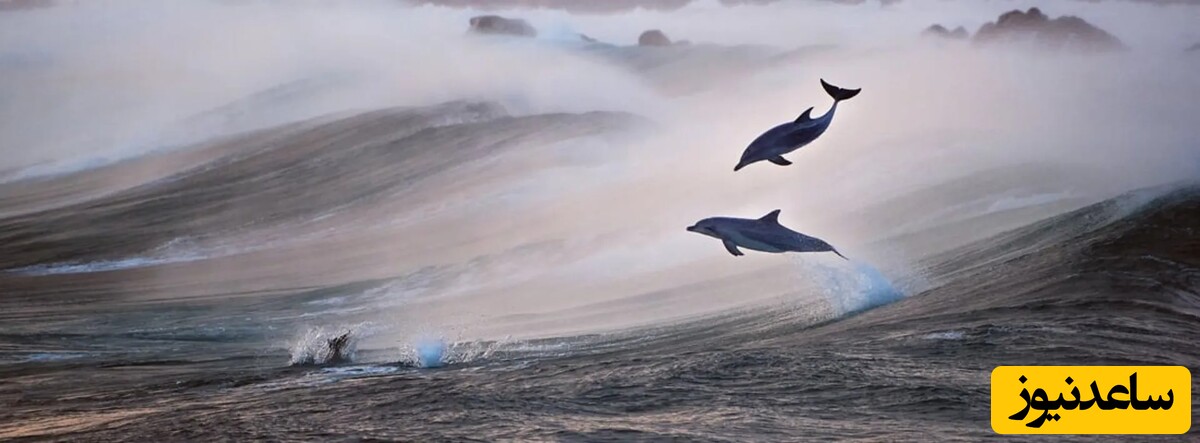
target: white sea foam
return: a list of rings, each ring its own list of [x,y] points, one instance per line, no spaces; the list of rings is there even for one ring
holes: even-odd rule
[[[953,330],[949,331],[943,331],[926,334],[922,336],[923,339],[930,340],[949,340],[954,341],[961,340],[965,337],[965,333],[962,331]]]
[[[185,255],[183,256],[149,257],[134,257],[122,259],[87,262],[66,262],[42,264],[10,269],[3,271],[10,273],[36,276],[91,273],[121,270],[167,264],[195,261],[206,257],[199,255]]]

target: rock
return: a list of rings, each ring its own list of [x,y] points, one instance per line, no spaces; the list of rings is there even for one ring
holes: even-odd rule
[[[638,46],[670,46],[672,42],[665,34],[659,30],[649,30],[644,32],[638,37]]]
[[[969,37],[969,33],[964,27],[960,26],[951,31],[939,24],[934,24],[921,33],[923,36],[958,40],[964,40]]]
[[[525,21],[521,19],[512,19],[494,15],[484,15],[470,18],[470,32],[488,35],[504,35],[524,37],[537,37],[537,31]]]
[[[1069,50],[1087,52],[1100,52],[1126,49],[1125,45],[1116,37],[1078,17],[1066,16],[1051,19],[1036,7],[1024,12],[1015,10],[1002,14],[996,21],[984,24],[975,35],[974,42],[978,44],[988,44],[1000,42],[1030,42],[1041,47],[1057,50]]]
[[[943,26],[939,24],[934,24],[927,28],[922,32],[923,35],[938,36],[945,36],[949,35],[949,30]]]

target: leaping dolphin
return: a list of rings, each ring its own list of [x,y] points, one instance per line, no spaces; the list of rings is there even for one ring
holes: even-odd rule
[[[742,247],[753,250],[772,253],[795,252],[832,252],[845,259],[849,260],[826,242],[817,238],[801,234],[779,224],[778,217],[781,211],[777,209],[758,219],[745,219],[725,217],[714,217],[701,220],[686,230],[720,239],[729,253],[735,256],[745,255],[737,248]]]
[[[839,102],[850,99],[859,93],[861,89],[843,89],[832,85],[821,79],[821,84],[825,90],[835,101],[829,111],[817,118],[811,118],[812,107],[802,113],[795,121],[782,124],[772,128],[755,139],[745,150],[739,162],[734,169],[735,172],[752,163],[765,160],[783,166],[793,164],[781,156],[798,149],[812,142],[825,132],[831,122]]]
[[[328,353],[324,362],[327,364],[337,364],[347,362],[350,360],[347,350],[351,333],[349,330],[344,333],[331,339],[327,339]]]

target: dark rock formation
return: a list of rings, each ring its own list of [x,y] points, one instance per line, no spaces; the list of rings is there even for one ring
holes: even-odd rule
[[[537,37],[537,31],[525,21],[520,19],[512,19],[494,15],[487,15],[483,16],[477,16],[470,19],[470,32],[479,34],[496,35],[506,35],[524,37]]]
[[[1094,26],[1079,17],[1065,16],[1051,19],[1037,8],[1032,8],[1024,12],[1015,10],[1002,14],[997,21],[987,23],[981,27],[974,37],[974,42],[978,44],[988,44],[1000,42],[1030,42],[1038,46],[1056,50],[1060,49],[1089,52],[1099,52],[1125,49],[1125,45],[1117,38],[1105,31]]]
[[[960,26],[951,31],[939,24],[934,24],[922,32],[923,36],[949,39],[956,40],[966,40],[969,36],[969,32],[964,27]]]
[[[644,32],[638,37],[638,46],[670,46],[672,43],[670,39],[660,30],[649,30]]]

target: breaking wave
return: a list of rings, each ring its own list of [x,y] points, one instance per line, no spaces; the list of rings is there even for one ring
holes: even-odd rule
[[[250,46],[237,76],[255,77],[225,91],[204,88],[230,51],[211,47],[175,64],[188,47],[128,45],[78,61],[46,40],[46,62],[0,63],[13,80],[0,93],[26,104],[35,118],[0,122],[9,145],[50,147],[0,171],[0,414],[0,439],[27,437],[162,441],[263,438],[445,440],[830,440],[846,437],[917,441],[988,438],[986,375],[993,366],[1020,364],[1200,364],[1200,231],[1200,191],[1193,182],[1197,169],[1193,63],[1143,54],[1058,56],[902,45],[891,36],[869,47],[787,38],[777,47],[716,39],[739,25],[702,3],[679,12],[705,24],[680,27],[715,41],[654,48],[619,43],[643,30],[609,29],[610,16],[547,28],[542,40],[463,38],[467,12],[379,4],[275,15],[273,6],[245,5],[226,32],[194,35]],[[788,155],[795,165],[731,172],[737,151],[765,127],[792,119],[807,106],[829,106],[817,79],[863,88],[818,144]],[[730,256],[719,243],[682,229],[713,215],[754,216],[782,207],[781,222],[830,241],[854,261],[823,254]],[[885,23],[893,12],[928,19],[929,11],[906,3],[814,6],[822,15],[844,10]],[[105,93],[83,94],[64,73],[90,72],[94,57],[144,69],[87,77]],[[176,17],[170,8],[209,13],[206,6],[157,6],[145,26],[206,23],[207,15]],[[54,122],[39,122],[42,99],[63,105],[59,85],[80,102]],[[28,24],[53,24],[97,6],[31,11]],[[110,109],[108,98],[149,95],[158,90],[165,103]],[[255,11],[312,32],[264,32]],[[586,25],[609,31],[607,42],[565,41]],[[627,27],[677,17],[644,10]],[[566,23],[577,18],[541,10],[534,22]],[[773,11],[769,5],[728,9],[746,15]],[[5,15],[0,23],[30,29]]]

